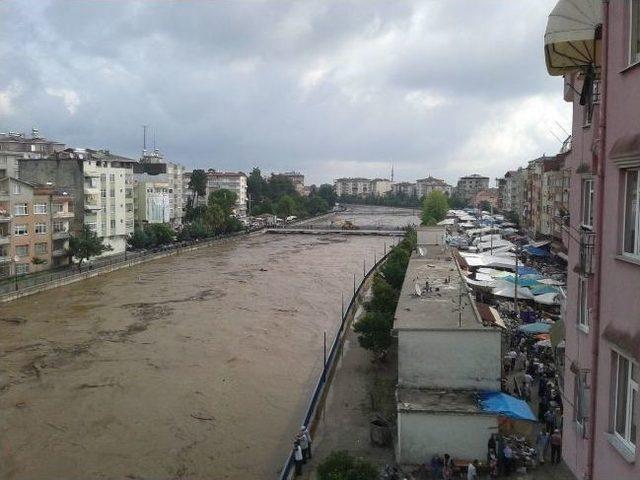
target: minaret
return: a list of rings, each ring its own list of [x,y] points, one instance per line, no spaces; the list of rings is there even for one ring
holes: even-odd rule
[[[394,168],[392,163],[391,174],[391,182],[395,181],[394,180]]]

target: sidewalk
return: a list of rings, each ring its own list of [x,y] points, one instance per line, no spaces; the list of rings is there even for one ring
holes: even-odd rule
[[[382,404],[386,414],[391,407],[395,410],[394,391],[397,377],[396,352],[390,350],[386,364],[373,363],[371,353],[358,346],[356,333],[349,330],[338,368],[329,391],[323,415],[313,438],[313,459],[304,466],[301,479],[316,479],[315,469],[332,450],[346,450],[354,456],[364,458],[377,465],[393,464],[394,455],[393,448],[380,448],[372,446],[369,437],[370,430],[369,425],[373,415],[372,404],[376,400]]]

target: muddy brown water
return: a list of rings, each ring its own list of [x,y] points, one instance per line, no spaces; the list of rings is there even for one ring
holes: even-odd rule
[[[387,237],[284,235],[259,235],[159,260],[0,305],[0,479],[148,479],[171,478],[216,479],[275,479],[322,364],[322,333],[326,330],[331,341],[340,318],[342,291],[347,302],[352,288],[354,271],[361,278],[363,258],[369,266],[393,240]]]

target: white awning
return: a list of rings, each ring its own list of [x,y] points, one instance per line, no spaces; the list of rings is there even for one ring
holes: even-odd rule
[[[596,29],[602,22],[602,0],[559,0],[549,16],[544,37],[546,66],[549,74],[555,76],[559,76],[583,67],[596,63],[599,41],[596,37]]]

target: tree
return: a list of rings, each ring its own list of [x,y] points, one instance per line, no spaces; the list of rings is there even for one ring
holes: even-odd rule
[[[225,224],[226,217],[223,209],[219,204],[214,202],[207,207],[206,213],[204,219],[204,223],[208,228],[212,230],[216,233],[219,233],[224,228]]]
[[[375,466],[364,460],[355,458],[346,451],[332,451],[322,463],[318,466],[317,471],[319,480],[369,480],[378,478],[378,472]]]
[[[173,242],[175,235],[175,231],[167,224],[149,224],[146,228],[147,234],[150,238],[153,245],[163,245],[168,244]]]
[[[209,194],[208,203],[209,207],[215,204],[219,205],[223,212],[226,217],[231,216],[236,205],[237,197],[236,193],[226,189],[220,189],[214,191]]]
[[[201,169],[196,169],[192,171],[189,182],[188,187],[193,193],[192,201],[192,205],[197,205],[196,200],[198,196],[206,196],[207,176],[205,171]]]
[[[151,242],[149,237],[147,233],[141,228],[136,228],[133,233],[127,239],[127,244],[133,249],[138,249],[147,248],[151,246]]]
[[[311,196],[308,201],[307,209],[309,214],[314,215],[318,213],[326,212],[328,209],[328,205],[325,199],[319,196]]]
[[[329,207],[333,207],[336,203],[337,197],[335,190],[333,186],[329,184],[322,184],[318,189],[317,194],[324,199]]]
[[[410,252],[398,246],[392,248],[392,250],[387,260],[381,270],[386,281],[395,289],[400,290],[403,283],[406,270],[410,256]]]
[[[293,198],[289,195],[285,194],[280,199],[277,204],[276,210],[277,214],[284,218],[293,215],[296,209],[296,204]]]
[[[100,255],[104,252],[113,250],[111,246],[103,243],[102,239],[99,238],[95,232],[90,229],[87,225],[84,224],[80,232],[77,236],[71,235],[69,239],[69,245],[68,252],[70,257],[78,259],[78,269],[81,270],[82,263],[92,257]]]
[[[260,204],[267,193],[268,186],[266,180],[262,177],[260,169],[258,167],[254,167],[249,176],[247,180],[247,193],[251,196],[251,200],[254,205]]]
[[[456,193],[453,193],[449,198],[449,200],[450,208],[455,209],[463,209],[468,207],[469,203],[467,199],[466,199],[462,196]]]
[[[272,174],[268,182],[268,190],[270,198],[274,201],[278,201],[285,195],[293,197],[298,196],[298,194],[293,183],[290,178],[283,175]]]
[[[392,317],[394,314],[399,295],[398,290],[394,289],[380,274],[376,274],[373,281],[372,290],[372,296],[367,305],[367,310],[382,313]]]
[[[422,208],[422,225],[433,226],[444,219],[449,208],[447,196],[439,190],[434,190],[425,197]]]
[[[479,203],[478,208],[483,211],[491,212],[493,208],[490,202],[486,200],[484,200]]]

